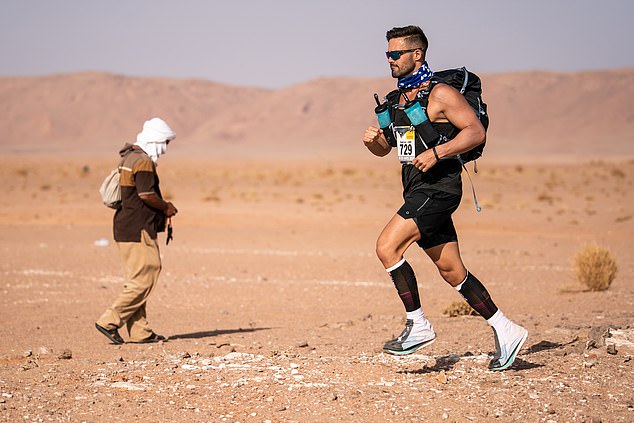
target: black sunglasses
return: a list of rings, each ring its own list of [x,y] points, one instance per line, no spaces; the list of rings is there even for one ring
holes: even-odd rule
[[[411,49],[403,50],[387,51],[385,56],[389,59],[396,60],[400,59],[400,58],[403,53],[412,52],[418,50],[422,50],[422,48],[415,48]]]

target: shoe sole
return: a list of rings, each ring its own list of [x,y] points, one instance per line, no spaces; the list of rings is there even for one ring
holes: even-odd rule
[[[417,350],[421,348],[425,347],[434,343],[436,338],[434,338],[434,339],[417,344],[405,350],[392,350],[384,348],[383,351],[389,354],[394,355],[408,355],[413,353]]]
[[[509,358],[504,365],[497,367],[488,369],[494,371],[500,371],[504,370],[508,368],[512,365],[515,360],[515,359],[521,348],[527,339],[528,335],[528,331],[526,329],[521,340],[513,351]]]
[[[167,342],[167,338],[166,337],[153,334],[148,338],[143,340],[137,341],[129,341],[129,343],[140,344],[146,344],[162,342]]]
[[[96,329],[110,340],[113,344],[120,345],[124,343],[125,342],[118,341],[114,338],[112,336],[106,329],[102,327],[97,324],[95,324]]]

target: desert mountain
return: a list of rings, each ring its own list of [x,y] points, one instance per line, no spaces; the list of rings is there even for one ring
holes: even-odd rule
[[[134,140],[144,120],[157,115],[166,119],[178,134],[176,151],[183,153],[196,152],[253,156],[278,154],[300,156],[316,153],[349,154],[362,150],[361,135],[366,126],[375,123],[373,93],[386,94],[394,85],[393,79],[325,78],[277,90],[225,85],[207,81],[132,77],[103,73],[78,73],[33,77],[16,77],[0,78],[0,132],[0,153],[113,153],[126,141]],[[491,121],[486,155],[501,157],[508,155],[595,157],[634,154],[634,69],[572,73],[530,72],[483,75],[484,99],[488,104]]]

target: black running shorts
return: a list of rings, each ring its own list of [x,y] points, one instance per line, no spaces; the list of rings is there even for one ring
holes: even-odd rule
[[[458,240],[456,231],[451,216],[454,211],[458,208],[461,200],[461,196],[438,191],[430,192],[417,191],[404,194],[404,205],[398,210],[397,214],[405,219],[413,218],[420,232],[420,238],[417,242],[420,247],[424,249],[434,247],[449,242],[454,242]]]

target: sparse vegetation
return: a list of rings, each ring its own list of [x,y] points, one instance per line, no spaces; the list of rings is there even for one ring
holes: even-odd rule
[[[611,175],[616,178],[619,179],[624,179],[626,176],[625,172],[619,168],[613,168],[611,171]]]
[[[452,317],[473,315],[477,315],[477,312],[469,305],[463,301],[453,301],[448,307],[443,310],[443,314]]]
[[[578,280],[592,291],[600,291],[608,289],[616,276],[617,270],[617,266],[616,261],[608,249],[595,245],[589,245],[582,248],[574,257],[574,267],[576,276]]]
[[[211,193],[204,197],[203,200],[205,202],[220,202],[221,200],[217,193],[213,192],[215,193]]]
[[[547,193],[541,193],[537,198],[538,201],[543,202],[547,202],[547,203],[552,205],[555,200],[555,198],[551,195]]]

